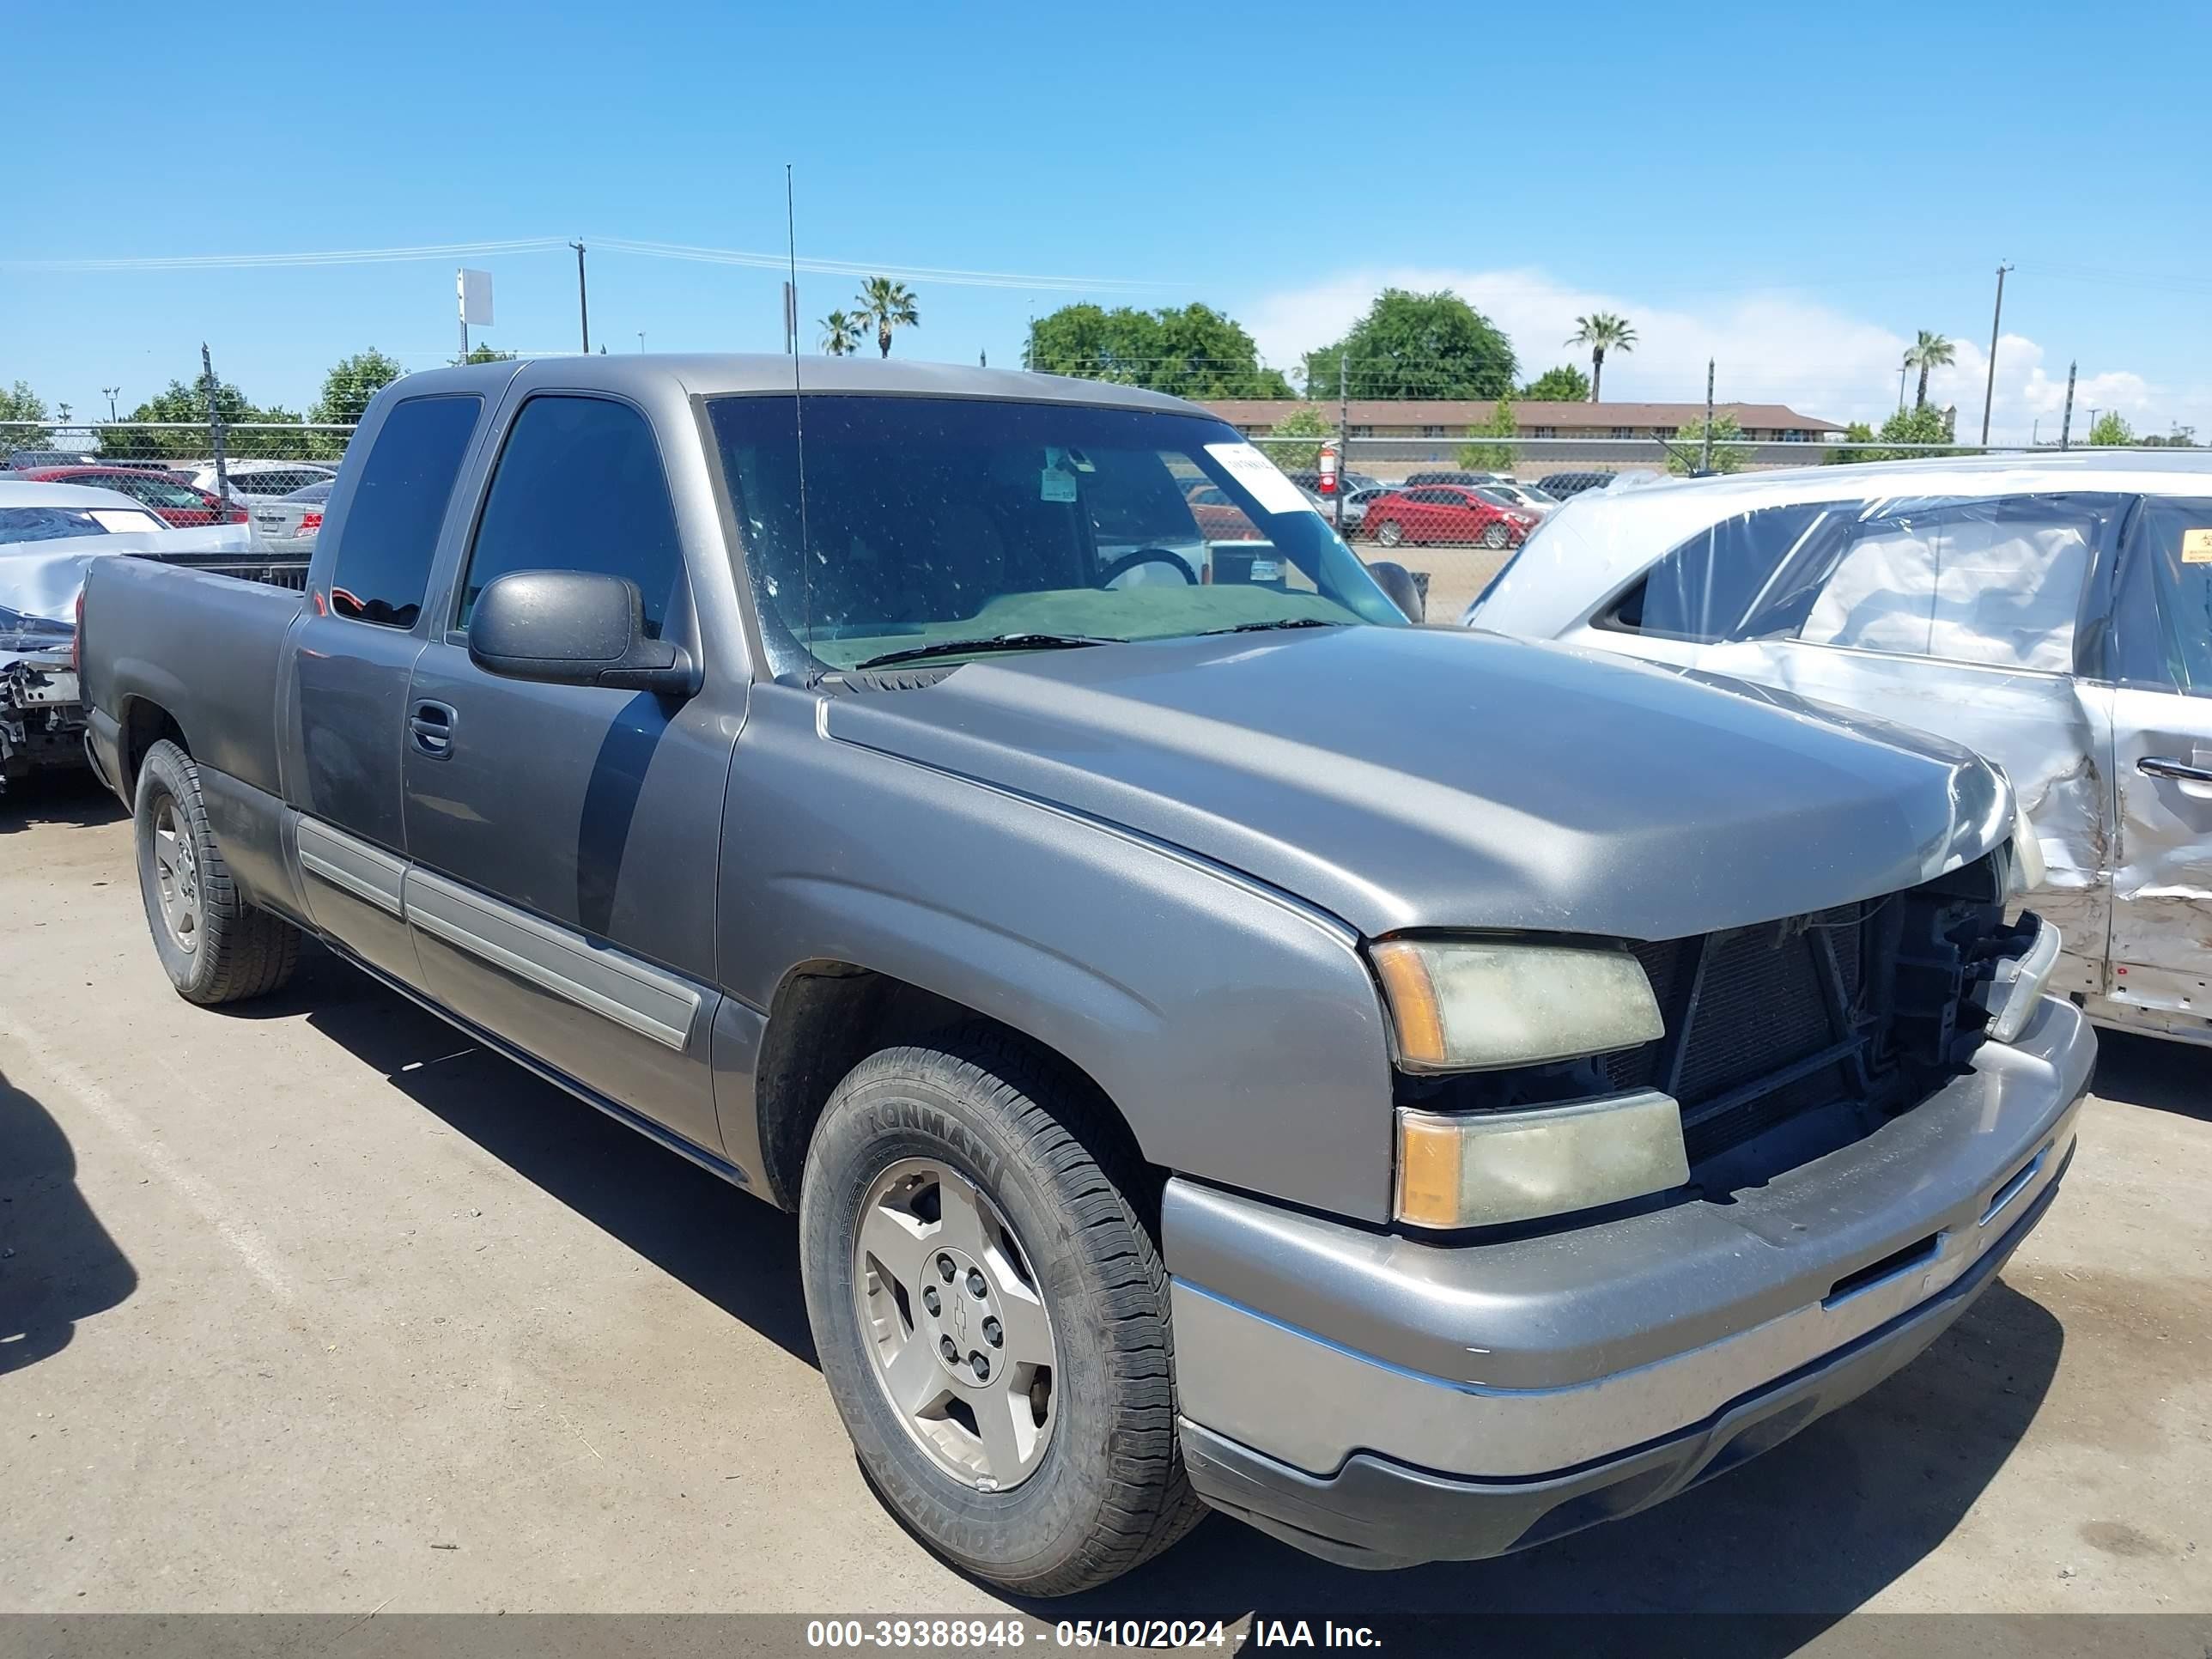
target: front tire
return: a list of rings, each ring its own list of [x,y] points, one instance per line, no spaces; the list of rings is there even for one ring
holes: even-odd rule
[[[1400,524],[1395,520],[1384,520],[1374,532],[1374,539],[1383,548],[1396,548],[1404,542],[1404,533]]]
[[[1104,1583],[1170,1546],[1202,1516],[1177,1449],[1166,1273],[1133,1198],[1144,1189],[1144,1168],[1121,1150],[1103,1107],[1010,1034],[978,1025],[927,1045],[885,1049],[858,1065],[832,1094],[807,1153],[799,1209],[802,1267],[809,1316],[823,1371],[866,1474],[894,1512],[930,1547],[975,1576],[1021,1595],[1063,1595]]]
[[[192,1003],[213,1005],[266,994],[287,981],[296,965],[301,934],[281,918],[248,904],[238,893],[208,823],[196,763],[180,746],[167,739],[152,745],[139,769],[134,799],[137,869],[142,897],[157,954],[175,990]]]

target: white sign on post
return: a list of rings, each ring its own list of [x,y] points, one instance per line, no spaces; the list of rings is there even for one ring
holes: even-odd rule
[[[486,270],[461,268],[457,271],[457,286],[460,321],[464,325],[490,326],[494,321],[491,273]]]

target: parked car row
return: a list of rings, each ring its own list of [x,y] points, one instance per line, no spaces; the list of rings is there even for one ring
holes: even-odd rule
[[[162,473],[110,467],[60,466],[0,472],[0,787],[30,772],[82,768],[85,722],[75,669],[76,611],[86,571],[97,562],[120,555],[232,568],[252,550],[252,537],[242,507],[222,514],[219,502]]]
[[[813,1351],[871,1486],[915,1534],[969,1573],[1027,1595],[1082,1591],[1171,1546],[1211,1504],[1315,1554],[1367,1567],[1494,1555],[1643,1508],[1774,1445],[1909,1361],[1967,1308],[2047,1209],[2069,1165],[2096,1045],[2081,1007],[2046,993],[2060,939],[2020,898],[2042,878],[2014,785],[1967,748],[1766,686],[1487,631],[1409,626],[1400,565],[1364,562],[1256,447],[1203,409],[1131,386],[857,358],[716,357],[629,356],[491,363],[411,375],[377,394],[331,489],[302,593],[186,575],[143,558],[91,560],[79,634],[94,767],[131,810],[152,951],[184,998],[216,1005],[275,990],[307,938],[731,1184],[793,1212]],[[1523,544],[1491,600],[1543,631],[1675,618],[1634,515],[1697,533],[1757,514],[1660,487],[1540,514],[1451,479],[1383,489],[1364,502],[1376,542],[1449,536]],[[2095,582],[2069,538],[2143,533],[2102,479],[2059,525],[2002,543]],[[1780,591],[1740,558],[1705,587],[1687,551],[1676,585],[1694,617],[1765,611]],[[1857,577],[1804,611],[1884,641],[1907,622]],[[2026,654],[1998,676],[2052,672],[2027,623],[1995,611],[1946,620]],[[2186,528],[2166,580],[2200,605]],[[1869,574],[1921,556],[1886,531]]]

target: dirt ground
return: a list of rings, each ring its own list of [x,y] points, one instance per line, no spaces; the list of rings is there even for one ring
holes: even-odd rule
[[[1430,574],[1425,620],[1432,623],[1457,623],[1462,612],[1511,555],[1508,552],[1473,547],[1421,546],[1398,550],[1395,556],[1410,570]],[[1393,556],[1364,541],[1358,545],[1362,558],[1371,560]]]
[[[191,1008],[170,994],[147,941],[121,814],[89,784],[11,789],[0,806],[0,1611],[988,1611],[1000,1599],[939,1565],[892,1522],[861,1480],[817,1374],[797,1283],[793,1223],[501,1061],[325,956],[272,1001],[225,1012]],[[1164,1559],[1048,1617],[1430,1611],[1702,1608],[1842,1615],[1853,1610],[2212,1611],[2212,1055],[2111,1036],[2066,1191],[1997,1285],[1935,1348],[1892,1382],[1770,1455],[1658,1510],[1508,1559],[1370,1577],[1323,1565],[1218,1516]]]

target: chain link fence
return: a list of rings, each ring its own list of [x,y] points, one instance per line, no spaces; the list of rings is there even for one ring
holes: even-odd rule
[[[246,526],[255,550],[289,556],[311,554],[322,522],[323,507],[354,428],[351,425],[223,422],[0,422],[0,481],[58,483],[111,489],[143,504],[173,528],[234,525]]]

